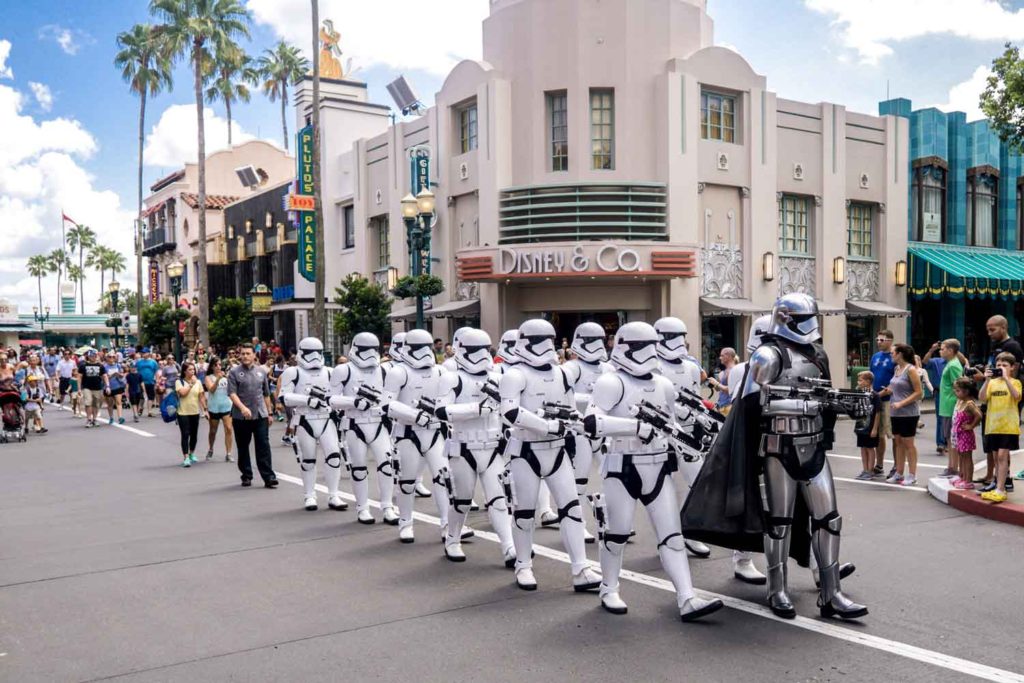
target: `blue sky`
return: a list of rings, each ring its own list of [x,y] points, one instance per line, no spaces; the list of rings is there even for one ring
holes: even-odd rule
[[[36,299],[36,283],[23,272],[26,256],[59,246],[59,209],[99,230],[103,241],[130,256],[130,219],[135,207],[138,104],[113,66],[116,33],[148,19],[147,3],[135,0],[0,3],[0,236],[0,297],[14,298],[27,311]],[[740,52],[780,96],[815,102],[825,100],[845,104],[852,110],[873,113],[886,92],[913,99],[915,107],[932,105],[973,110],[984,71],[1006,40],[1024,40],[1024,16],[1020,1],[967,0],[708,0],[708,10],[716,24],[716,41]],[[390,104],[383,85],[400,73],[405,73],[428,102],[458,58],[480,56],[480,21],[487,11],[487,0],[386,1],[321,0],[321,16],[333,18],[342,33],[342,47],[360,68],[357,77],[368,82],[372,100]],[[192,105],[191,76],[182,64],[175,71],[175,89],[149,102],[147,134],[162,122],[151,143],[154,163],[145,167],[146,184],[179,166],[193,143],[181,126],[189,117],[174,106]],[[255,55],[284,36],[307,50],[308,0],[246,0],[256,19],[247,49]],[[279,106],[255,92],[251,104],[235,107],[235,119],[244,133],[281,143]],[[45,304],[56,299],[55,277],[44,281]],[[92,275],[86,286],[87,300],[98,298],[98,276]],[[215,135],[223,134],[224,122],[220,117],[210,123]],[[134,288],[133,274],[124,274],[121,281]],[[21,153],[4,153],[4,145],[21,149]],[[409,21],[393,23],[395,15],[408,15]],[[215,116],[224,117],[222,105],[213,106]]]

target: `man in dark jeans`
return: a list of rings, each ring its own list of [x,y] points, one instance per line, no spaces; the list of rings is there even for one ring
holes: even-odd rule
[[[233,368],[228,375],[228,394],[233,405],[232,414],[242,487],[251,486],[252,472],[249,451],[249,441],[255,439],[255,457],[258,470],[267,488],[277,488],[278,481],[273,470],[268,430],[273,418],[270,389],[266,371],[255,363],[256,355],[252,344],[244,344],[241,348],[241,364]]]

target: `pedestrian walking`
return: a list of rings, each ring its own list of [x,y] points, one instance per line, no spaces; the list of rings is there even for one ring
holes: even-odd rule
[[[136,367],[142,380],[145,397],[145,412],[149,417],[153,417],[153,412],[154,406],[157,402],[156,385],[156,377],[160,368],[158,362],[153,358],[153,354],[146,349],[144,349],[143,357],[136,363]]]
[[[917,452],[915,438],[920,418],[920,403],[923,396],[922,383],[916,367],[914,349],[906,344],[895,344],[891,355],[895,365],[895,370],[887,388],[878,393],[890,396],[890,418],[893,437],[895,465],[886,482],[908,486],[916,484]]]
[[[42,415],[43,409],[43,402],[46,394],[46,390],[42,384],[44,378],[33,374],[28,376],[27,381],[27,385],[24,391],[24,396],[25,404],[24,408],[26,417],[24,427],[26,431],[30,428],[29,421],[33,424],[35,433],[46,433],[48,430],[44,427]]]
[[[985,422],[985,430],[988,440],[987,448],[995,454],[994,478],[990,484],[982,488],[982,498],[996,504],[1007,501],[1007,490],[1006,483],[1009,478],[1009,452],[1019,449],[1020,422],[1019,405],[1021,398],[1021,382],[1015,377],[1017,364],[1015,356],[1009,352],[1003,352],[997,356],[994,368],[985,368],[985,381],[981,388],[979,397],[988,407]]]
[[[269,426],[273,419],[269,383],[266,371],[256,364],[256,356],[252,344],[244,344],[241,350],[241,364],[233,368],[228,374],[228,393],[231,401],[239,468],[242,486],[251,486],[253,476],[249,450],[250,442],[254,442],[255,456],[257,468],[267,488],[277,488],[278,482],[272,466],[272,456],[269,441]]]
[[[876,458],[873,473],[879,475],[884,474],[884,461],[886,450],[886,438],[893,438],[890,410],[891,406],[890,395],[885,391],[893,377],[895,366],[892,356],[892,350],[894,335],[891,330],[881,330],[876,337],[876,343],[878,350],[870,359],[870,370],[874,375],[873,389],[881,398],[883,405],[883,410],[880,422],[879,443],[876,449]]]
[[[116,414],[118,423],[122,425],[125,421],[122,410],[122,397],[126,389],[126,383],[122,366],[117,360],[115,353],[112,351],[107,353],[105,368],[108,379],[108,388],[106,395],[107,410],[109,419],[108,424],[114,424]]]
[[[982,422],[982,413],[975,400],[977,387],[969,378],[961,377],[954,382],[954,392],[957,400],[951,422],[949,441],[950,448],[957,454],[958,474],[950,481],[954,487],[961,490],[971,490],[975,488],[973,481],[974,470],[973,453],[976,448],[975,428]]]
[[[125,377],[128,399],[132,412],[133,422],[138,422],[143,413],[145,398],[145,391],[142,377],[138,371],[136,362],[129,361],[127,365],[127,373]]]
[[[70,393],[71,382],[77,368],[77,364],[70,350],[65,350],[63,357],[58,363],[56,368],[56,372],[58,379],[58,404],[62,406],[66,395]]]
[[[98,412],[103,404],[105,393],[109,386],[105,366],[97,360],[97,353],[95,349],[89,349],[86,353],[85,360],[80,363],[77,370],[77,376],[82,392],[82,402],[84,406],[86,418],[86,428],[95,427]]]
[[[207,393],[207,403],[209,422],[208,451],[206,457],[207,461],[213,460],[216,441],[220,425],[223,425],[224,440],[226,452],[225,457],[225,462],[234,462],[232,454],[234,442],[233,420],[231,414],[232,404],[228,394],[228,379],[219,358],[213,357],[208,361],[207,373],[204,382]]]
[[[206,399],[203,386],[196,376],[194,363],[186,362],[183,367],[181,376],[175,381],[174,389],[178,397],[177,421],[181,438],[181,447],[183,459],[181,466],[187,468],[196,463],[195,450],[197,444],[200,415],[206,413]]]

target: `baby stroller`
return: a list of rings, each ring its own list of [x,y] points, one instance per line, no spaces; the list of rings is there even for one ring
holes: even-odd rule
[[[0,385],[0,414],[2,414],[2,430],[0,430],[0,442],[19,441],[23,442],[27,441],[27,433],[26,418],[21,395],[14,386],[12,382],[8,381]]]

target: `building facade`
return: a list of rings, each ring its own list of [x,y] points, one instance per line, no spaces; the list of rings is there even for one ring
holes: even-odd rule
[[[896,285],[894,268],[906,255],[908,121],[896,115],[866,116],[829,103],[803,103],[778,98],[738,53],[713,45],[713,24],[703,0],[494,0],[483,26],[483,61],[463,61],[451,71],[427,112],[354,144],[352,228],[341,232],[351,270],[382,278],[389,268],[410,272],[399,201],[412,187],[410,156],[427,149],[437,208],[432,235],[431,270],[447,283],[428,311],[434,334],[446,338],[460,324],[477,322],[494,337],[532,316],[549,318],[563,338],[582,320],[597,320],[611,333],[625,321],[679,315],[691,329],[691,344],[710,365],[723,345],[741,348],[752,316],[768,311],[778,294],[804,290],[821,301],[825,340],[838,377],[863,360],[878,327],[896,325],[905,313],[905,289]],[[394,304],[396,328],[410,323],[412,300]]]
[[[1024,267],[1021,189],[1024,185],[1024,160],[1003,143],[985,120],[967,122],[965,112],[946,113],[934,108],[913,110],[911,100],[901,98],[880,102],[879,113],[907,118],[910,125],[908,235],[909,288],[911,317],[907,335],[916,349],[926,349],[935,341],[951,337],[961,340],[966,354],[977,361],[987,354],[986,320],[994,314],[1005,315],[1011,322],[1011,335],[1019,334],[1018,320],[1024,312],[1021,297],[1024,292]]]

